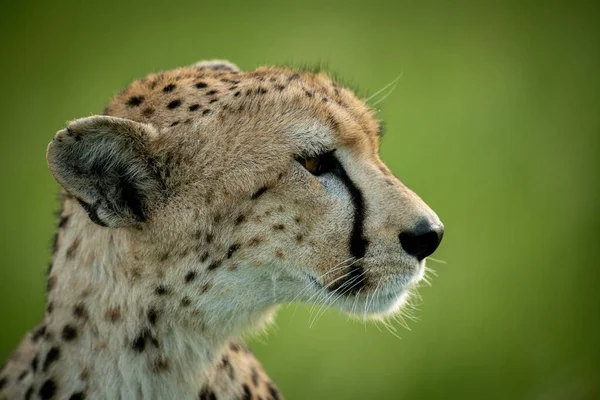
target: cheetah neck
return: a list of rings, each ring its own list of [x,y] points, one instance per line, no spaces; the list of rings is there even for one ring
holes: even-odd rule
[[[237,305],[229,307],[220,292],[208,289],[201,276],[197,277],[196,289],[178,286],[175,282],[189,280],[171,274],[168,268],[150,269],[138,252],[129,232],[98,227],[90,222],[82,210],[66,207],[58,234],[56,251],[48,282],[48,305],[39,353],[46,354],[53,349],[59,352],[58,356],[44,364],[44,375],[58,381],[57,386],[71,385],[73,391],[84,388],[87,393],[100,392],[104,398],[177,399],[197,398],[199,392],[209,379],[211,369],[222,356],[228,344],[251,325],[264,319],[265,307],[244,310]],[[197,289],[203,296],[202,302],[196,300],[196,296],[184,294]]]

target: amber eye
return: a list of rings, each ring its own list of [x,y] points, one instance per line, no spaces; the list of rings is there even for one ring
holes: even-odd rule
[[[335,159],[333,156],[333,152],[329,152],[312,157],[303,158],[298,156],[297,160],[302,166],[312,174],[316,176],[329,172],[332,168],[335,163]]]
[[[305,168],[314,175],[319,175],[321,172],[322,168],[321,157],[317,156],[315,157],[308,158],[303,160]]]

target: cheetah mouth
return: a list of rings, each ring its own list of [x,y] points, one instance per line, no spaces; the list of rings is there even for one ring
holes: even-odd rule
[[[351,315],[363,318],[377,318],[395,314],[399,310],[406,304],[412,293],[412,288],[416,286],[423,277],[425,268],[425,261],[424,259],[412,273],[399,273],[368,279],[362,266],[350,266],[341,279],[326,283],[321,283],[316,277],[309,273],[305,273],[311,284],[317,292],[325,293],[325,297],[329,305]],[[319,297],[315,294],[311,299],[318,301]]]
[[[341,296],[349,296],[354,295],[362,291],[367,285],[367,279],[362,266],[363,265],[355,264],[348,267],[347,271],[341,276],[326,284],[320,282],[315,276],[307,273],[308,278],[317,290],[325,290],[331,293],[336,293]]]
[[[367,280],[363,266],[359,264],[355,264],[348,267],[348,271],[344,277],[338,281],[334,281],[333,284],[329,284],[326,289],[331,292],[337,292],[341,294],[350,295],[358,293],[367,286]]]

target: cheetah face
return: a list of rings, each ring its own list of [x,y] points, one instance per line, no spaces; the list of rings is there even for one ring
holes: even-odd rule
[[[425,258],[434,252],[441,240],[444,227],[434,212],[390,172],[378,157],[380,129],[372,110],[352,93],[322,74],[298,73],[286,69],[264,68],[243,74],[230,64],[209,63],[153,75],[132,84],[109,104],[106,115],[75,120],[53,140],[48,149],[49,168],[60,184],[75,197],[95,224],[127,232],[139,259],[153,272],[168,273],[175,285],[192,272],[219,289],[223,297],[244,307],[265,308],[275,304],[296,301],[320,303],[360,315],[379,315],[394,312],[406,299],[409,289],[423,277]],[[199,300],[203,290],[184,288],[196,295]]]

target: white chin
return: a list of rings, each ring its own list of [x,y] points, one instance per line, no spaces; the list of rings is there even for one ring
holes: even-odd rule
[[[375,319],[392,315],[398,312],[407,301],[410,296],[410,292],[407,290],[403,290],[399,293],[381,294],[374,299],[370,298],[361,298],[359,302],[349,298],[348,303],[344,302],[337,305],[341,310],[349,314],[362,319]]]
[[[408,300],[410,296],[410,292],[407,290],[405,290],[395,299],[387,309],[381,312],[373,314],[377,317],[383,317],[395,314],[405,305]]]

